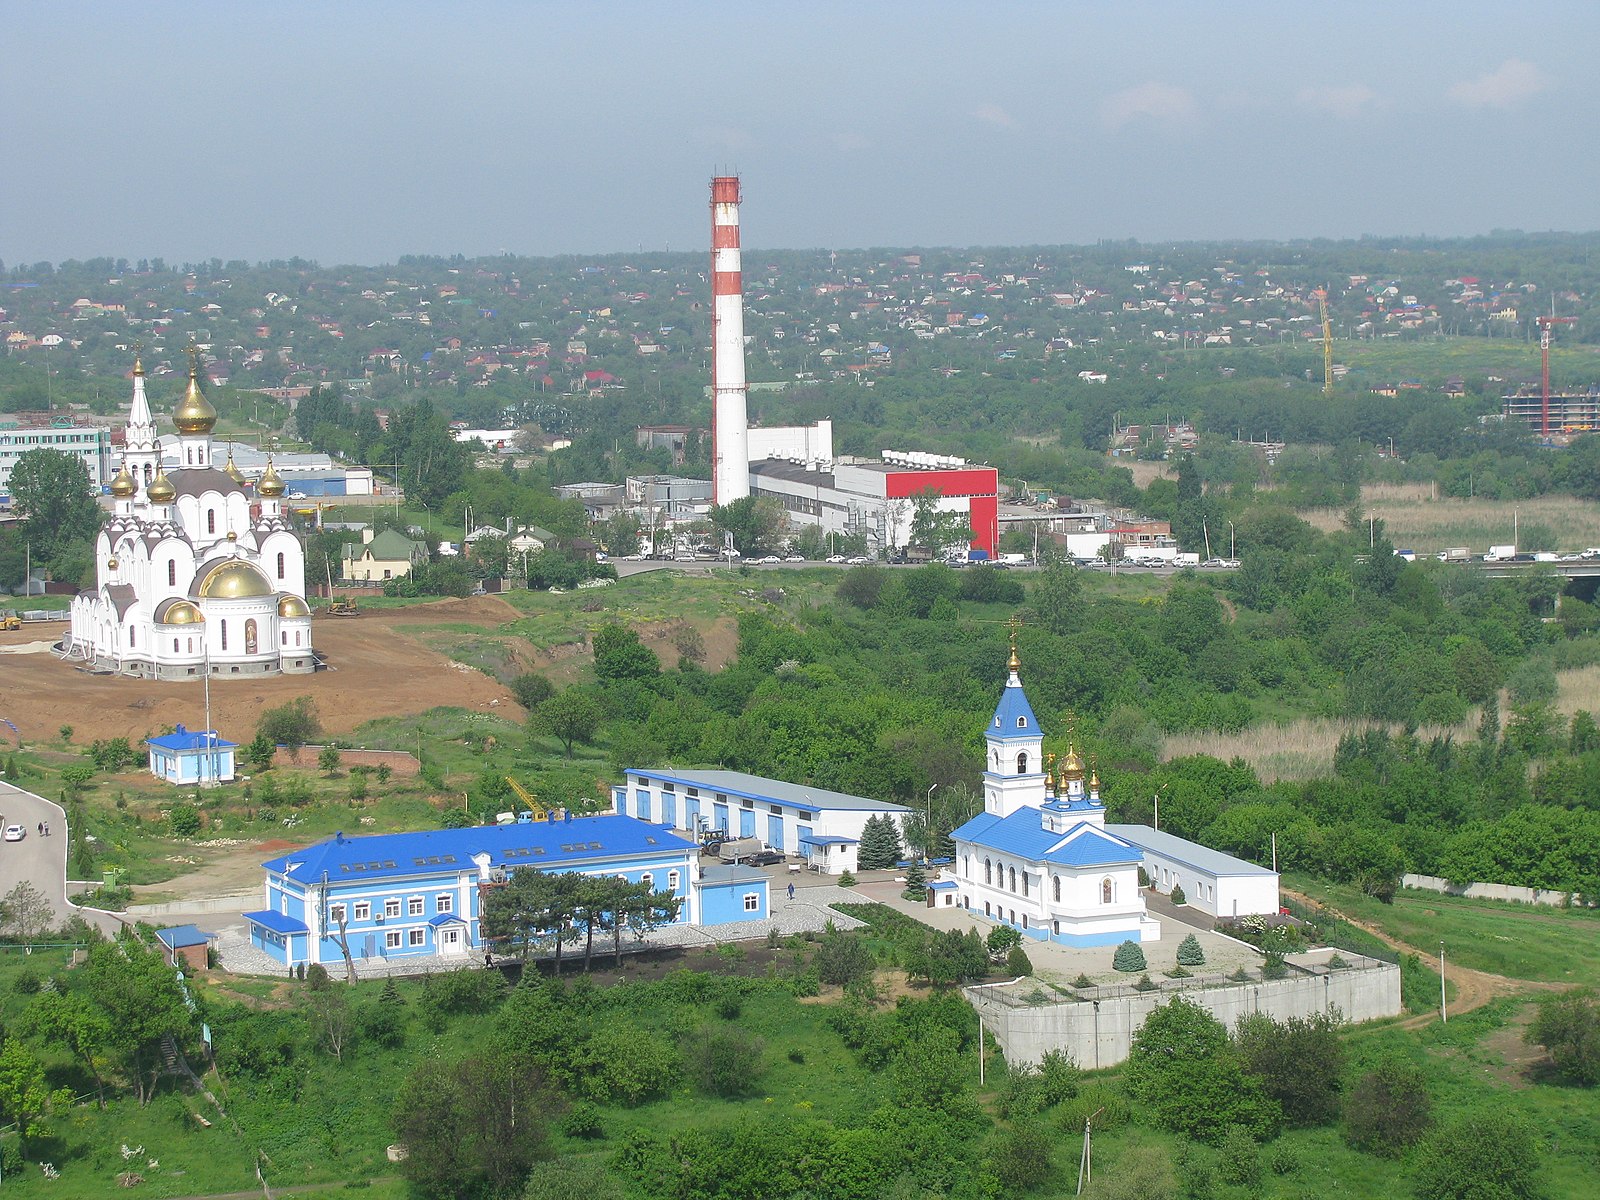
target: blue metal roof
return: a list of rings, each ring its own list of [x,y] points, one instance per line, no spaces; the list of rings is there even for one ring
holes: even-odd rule
[[[656,825],[616,813],[554,821],[351,837],[342,835],[262,863],[267,871],[301,881],[319,881],[326,874],[330,882],[475,872],[474,855],[488,854],[490,867],[571,867],[597,861],[660,854],[680,855],[695,851],[693,844]]]
[[[738,864],[728,864],[704,868],[700,874],[700,886],[705,887],[714,887],[729,886],[736,884],[757,884],[766,885],[770,883],[769,875],[758,869]]]
[[[147,739],[147,744],[159,748],[177,751],[193,751],[209,749],[229,749],[238,747],[236,743],[218,737],[214,731],[190,731],[182,724],[178,724],[172,734]]]
[[[657,786],[657,781],[666,781],[682,787],[695,787],[701,792],[700,801],[713,799],[707,793],[717,793],[814,811],[836,810],[899,813],[910,811],[899,804],[761,777],[742,772],[725,770],[694,770],[629,768],[626,772],[629,782],[649,786]]]
[[[1017,676],[1012,674],[1003,690],[986,735],[990,740],[1028,739],[1037,740],[1042,737],[1042,731]]]
[[[428,920],[427,924],[434,927],[439,927],[448,924],[455,923],[466,924],[465,919],[458,915],[453,913],[437,914]]]
[[[824,846],[850,844],[858,844],[859,839],[835,835],[807,835],[799,838],[799,843],[803,845]]]
[[[1061,834],[1045,829],[1039,810],[1024,807],[1004,819],[984,812],[951,833],[953,840],[968,842],[980,849],[987,849],[1035,862],[1046,862],[1066,866],[1100,866],[1142,862],[1143,856],[1139,848],[1086,822],[1079,823]]]
[[[303,934],[308,932],[308,926],[302,921],[271,910],[262,910],[241,914],[248,921],[278,934]]]
[[[193,924],[187,924],[158,930],[156,935],[170,950],[206,944],[217,936],[214,934],[206,933]]]

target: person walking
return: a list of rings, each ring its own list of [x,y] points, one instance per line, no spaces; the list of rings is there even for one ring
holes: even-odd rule
[[[795,885],[791,882],[788,886],[788,900],[793,901],[795,894]]]

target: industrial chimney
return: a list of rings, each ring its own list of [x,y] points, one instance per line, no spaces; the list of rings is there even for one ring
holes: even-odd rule
[[[740,182],[738,177],[714,177],[711,182],[713,331],[712,381],[713,395],[713,502],[722,506],[749,495],[747,411],[739,222]]]

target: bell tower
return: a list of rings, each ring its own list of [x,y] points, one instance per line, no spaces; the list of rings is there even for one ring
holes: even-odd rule
[[[1043,757],[1043,734],[1020,681],[1020,664],[1016,642],[1018,622],[1011,623],[1011,646],[1007,681],[985,736],[986,758],[983,781],[986,812],[1003,818],[1024,807],[1038,808],[1046,798],[1047,773]]]

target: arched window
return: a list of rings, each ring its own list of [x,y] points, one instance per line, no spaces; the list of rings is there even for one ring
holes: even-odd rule
[[[1103,904],[1111,904],[1113,901],[1113,881],[1107,876],[1102,882],[1101,889],[1101,898]]]
[[[289,635],[287,630],[283,630],[281,633],[281,643],[284,647],[288,645],[288,639]]]
[[[136,627],[130,626],[128,630],[128,641],[130,648],[136,645]]]
[[[1030,887],[1029,879],[1025,870],[1021,878],[1022,886],[1022,894],[1025,898],[1029,895]]]
[[[994,723],[997,728],[1001,726],[1001,719],[997,713],[994,719]],[[149,468],[146,466],[146,475],[148,479]]]
[[[1009,869],[1009,888],[1014,894],[1017,890],[1017,885],[1016,870],[1014,866]]]
[[[276,557],[277,577],[281,580],[285,578],[285,553],[279,552]]]
[[[647,890],[653,890],[653,874],[650,872],[646,872],[641,875],[640,880],[641,886]]]
[[[1061,880],[1059,874],[1053,877],[1053,900],[1057,902],[1061,901]]]
[[[146,486],[152,481],[152,465],[146,462],[143,466],[143,480]]]
[[[985,903],[984,910],[985,916],[988,917],[992,915],[990,902],[986,901]]]
[[[1028,769],[1028,755],[1025,750],[1017,755],[1016,766],[1017,774],[1022,775],[1027,773]]]
[[[985,872],[985,883],[992,885],[993,881],[992,860],[986,857],[984,862]]]
[[[207,509],[207,533],[216,533],[216,513],[215,509]]]
[[[179,653],[180,646],[179,639],[175,638],[173,640],[173,650],[174,654]]]
[[[1025,716],[1019,716],[1017,719],[1017,728],[1024,729],[1027,727],[1027,721]]]
[[[675,894],[679,887],[680,873],[676,870],[670,870],[667,875],[667,890]]]
[[[962,876],[965,878],[970,878],[970,855],[963,855],[962,864]]]
[[[176,564],[175,559],[169,559],[167,566],[168,586],[175,586],[176,582]]]
[[[996,770],[998,770],[1000,765],[999,753],[997,749],[993,753],[993,765]]]
[[[296,648],[301,645],[301,631],[297,630],[294,635]]]
[[[219,621],[220,641],[220,649],[225,652],[228,648],[227,629],[227,624],[225,620]]]

